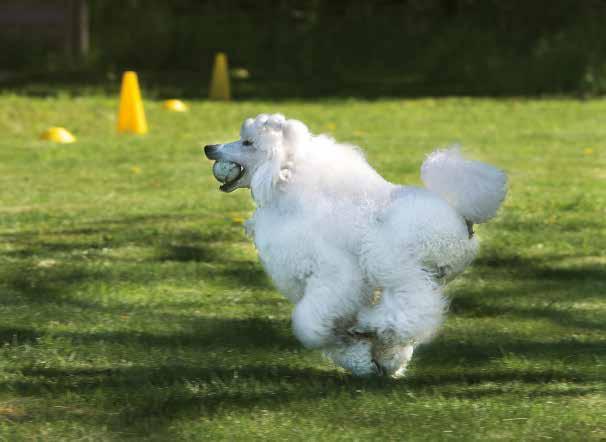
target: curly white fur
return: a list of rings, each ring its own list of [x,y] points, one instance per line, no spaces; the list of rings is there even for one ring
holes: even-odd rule
[[[475,223],[483,223],[494,217],[505,196],[507,177],[502,171],[484,163],[465,159],[461,156],[459,146],[455,146],[447,150],[437,150],[427,157],[421,168],[421,177],[426,187],[440,195],[447,201],[466,219]]]
[[[442,323],[447,304],[442,292],[444,283],[464,270],[477,253],[477,238],[470,233],[470,222],[485,222],[494,215],[506,194],[506,176],[492,166],[464,159],[457,149],[438,151],[428,157],[422,167],[422,177],[428,189],[395,185],[386,181],[368,164],[360,150],[353,146],[338,143],[325,135],[313,136],[303,123],[276,115],[260,115],[244,122],[239,141],[214,147],[213,158],[238,162],[246,172],[236,187],[250,187],[258,208],[246,227],[252,235],[262,263],[279,290],[295,304],[292,319],[293,333],[306,347],[324,350],[336,363],[358,375],[380,374],[401,375],[412,355],[413,346],[431,338]]]

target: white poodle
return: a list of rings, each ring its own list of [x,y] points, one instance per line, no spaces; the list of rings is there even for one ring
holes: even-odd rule
[[[258,209],[246,224],[247,232],[252,235],[262,263],[277,287],[295,306],[292,315],[293,332],[306,348],[322,349],[335,363],[358,375],[387,375],[397,377],[403,374],[415,346],[430,339],[443,321],[447,302],[442,292],[445,283],[464,270],[476,255],[478,244],[472,228],[474,223],[484,223],[494,216],[506,194],[506,174],[489,165],[464,159],[457,148],[433,152],[422,164],[421,176],[426,188],[396,185],[386,181],[370,166],[356,147],[338,143],[325,135],[313,136],[303,123],[276,115],[263,114],[243,122],[239,141],[205,147],[206,157],[217,161],[213,170],[225,193],[240,188],[250,188]]]

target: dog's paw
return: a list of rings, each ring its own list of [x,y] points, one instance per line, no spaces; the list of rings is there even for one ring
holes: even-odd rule
[[[323,353],[328,357],[337,365],[352,373],[355,376],[359,376],[364,377],[376,375],[377,373],[375,364],[373,364],[371,354],[371,343],[367,340],[361,340],[349,345],[337,346],[328,349]]]
[[[394,378],[400,378],[404,376],[409,362],[411,360],[413,353],[413,345],[397,345],[393,346],[383,345],[379,343],[374,343],[372,351],[372,361],[376,368],[377,374]]]

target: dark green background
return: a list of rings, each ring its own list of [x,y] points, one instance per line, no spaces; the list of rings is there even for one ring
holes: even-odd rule
[[[234,82],[236,97],[360,96],[485,95],[600,94],[606,92],[606,2],[602,0],[389,0],[371,1],[285,0],[159,1],[91,0],[91,54],[77,66],[65,66],[57,54],[30,35],[11,42],[3,58],[8,67],[21,73],[18,78],[0,85],[6,89],[42,82],[110,86],[123,69],[136,69],[158,94],[177,93],[189,96],[205,96],[214,52],[226,51],[232,66],[248,68],[251,79]]]

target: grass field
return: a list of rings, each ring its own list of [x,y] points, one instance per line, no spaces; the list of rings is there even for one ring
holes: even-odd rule
[[[145,103],[152,132],[144,137],[114,135],[116,100],[103,97],[36,99],[0,95],[0,440],[284,440],[606,440],[606,100],[451,99],[293,102],[192,103],[188,114],[166,113],[157,101]],[[264,111],[279,111],[307,122],[314,132],[326,132],[364,147],[372,164],[391,181],[419,184],[418,170],[424,155],[435,147],[460,140],[470,155],[507,169],[511,190],[498,219],[477,229],[483,245],[477,262],[448,288],[452,301],[449,318],[438,338],[419,350],[407,377],[401,381],[356,379],[330,365],[319,353],[301,348],[289,329],[290,305],[271,287],[240,224],[254,210],[247,191],[221,195],[199,147],[236,138],[242,118]],[[75,145],[53,145],[36,139],[50,125],[65,125],[79,137]]]

